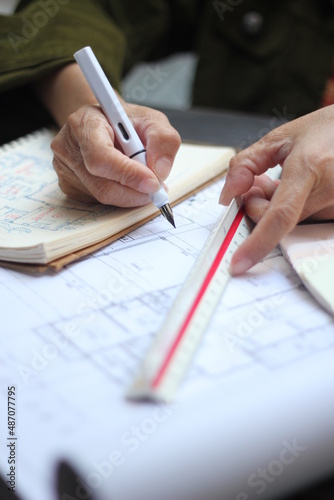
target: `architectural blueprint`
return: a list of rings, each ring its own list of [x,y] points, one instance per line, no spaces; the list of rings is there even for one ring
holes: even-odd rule
[[[5,479],[10,472],[8,442],[15,443],[16,456],[14,484],[23,500],[56,500],[57,462],[65,459],[75,470],[76,495],[62,495],[62,500],[84,499],[113,500],[181,500],[214,499],[241,500],[273,498],[333,471],[334,443],[334,401],[332,388],[334,380],[334,320],[307,292],[278,248],[244,276],[231,279],[185,379],[173,403],[168,405],[129,402],[124,395],[147,349],[223,207],[217,203],[222,183],[217,183],[174,207],[176,229],[169,229],[161,216],[94,254],[68,266],[59,272],[36,277],[0,268],[1,343],[0,356],[0,472]],[[9,387],[15,387],[15,441],[10,441],[7,429],[7,398]]]

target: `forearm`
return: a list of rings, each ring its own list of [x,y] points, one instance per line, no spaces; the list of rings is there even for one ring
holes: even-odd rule
[[[66,122],[68,116],[82,106],[92,104],[97,104],[96,99],[90,88],[79,67],[76,63],[65,66],[49,75],[34,83],[35,90],[39,98],[59,126],[62,127]]]

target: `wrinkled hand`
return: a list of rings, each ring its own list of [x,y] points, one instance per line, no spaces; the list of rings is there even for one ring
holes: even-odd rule
[[[154,193],[169,174],[177,151],[180,145],[180,136],[170,125],[167,118],[161,113],[152,109],[136,105],[124,104],[125,109],[146,149],[147,161],[148,168],[140,163],[125,156],[118,147],[114,133],[105,116],[99,106],[89,105],[80,108],[69,116],[66,123],[51,144],[54,155],[53,165],[58,176],[60,189],[70,197],[77,200],[89,202],[97,201],[101,203],[125,207],[131,207],[144,205],[150,202],[149,194]]]
[[[334,106],[329,106],[283,125],[269,133],[258,142],[236,155],[230,163],[225,185],[221,194],[220,203],[227,206],[234,197],[244,194],[245,210],[252,220],[257,223],[252,233],[233,255],[230,270],[233,275],[241,274],[265,257],[279,242],[283,236],[292,230],[298,222],[305,219],[316,220],[325,220],[334,219]],[[278,164],[283,167],[280,181],[272,181],[263,173]]]

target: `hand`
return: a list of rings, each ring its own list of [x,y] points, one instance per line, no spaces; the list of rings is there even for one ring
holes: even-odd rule
[[[283,125],[268,134],[256,143],[232,158],[226,180],[220,199],[221,204],[228,205],[233,198],[243,194],[247,214],[257,224],[252,233],[233,255],[230,270],[233,275],[241,274],[265,257],[279,242],[283,236],[292,230],[299,221],[307,219],[314,220],[334,219],[334,106],[329,106]],[[262,173],[278,164],[282,166],[281,181],[273,182]]]
[[[125,109],[146,149],[147,161],[148,168],[137,161],[127,158],[118,148],[113,130],[102,111],[98,105],[86,105],[81,107],[67,118],[67,121],[51,144],[54,155],[53,164],[59,179],[59,185],[63,192],[73,199],[90,202],[97,201],[101,203],[125,207],[143,206],[151,201],[148,195],[159,189],[160,182],[165,180],[170,172],[176,154],[181,142],[179,135],[170,125],[167,118],[161,113],[152,109],[140,106],[123,103]]]

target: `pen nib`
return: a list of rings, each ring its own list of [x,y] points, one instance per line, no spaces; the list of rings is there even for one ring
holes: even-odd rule
[[[166,204],[160,207],[161,214],[174,226],[174,228],[176,227],[175,224],[172,210],[169,204]]]

